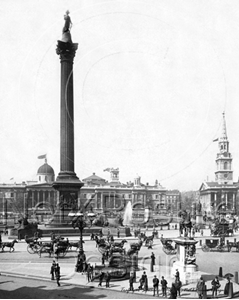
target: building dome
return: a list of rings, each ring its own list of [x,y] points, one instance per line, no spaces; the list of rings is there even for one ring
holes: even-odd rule
[[[38,176],[39,174],[50,175],[54,175],[54,171],[52,167],[45,162],[41,167],[40,166],[37,172]]]
[[[45,162],[42,166],[40,166],[37,172],[38,182],[40,183],[49,182],[53,182],[55,178],[55,176],[53,168],[49,165],[48,164],[46,159]]]

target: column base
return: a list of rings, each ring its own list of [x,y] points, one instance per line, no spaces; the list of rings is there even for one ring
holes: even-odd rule
[[[58,175],[55,182],[54,181],[52,185],[55,190],[59,191],[70,192],[75,192],[79,191],[84,184],[84,183],[80,181],[75,172],[65,171],[61,171]]]

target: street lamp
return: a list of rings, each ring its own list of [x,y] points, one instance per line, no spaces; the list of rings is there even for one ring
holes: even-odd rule
[[[86,215],[80,211],[76,213],[70,212],[68,215],[68,216],[73,217],[72,222],[72,226],[75,230],[76,227],[78,227],[80,231],[79,251],[78,259],[76,264],[76,268],[77,268],[79,260],[82,259],[84,263],[85,261],[85,256],[83,246],[83,231],[86,226],[87,226],[86,219],[88,218],[90,221],[91,227],[92,225],[92,223],[95,217],[95,213],[91,212]]]

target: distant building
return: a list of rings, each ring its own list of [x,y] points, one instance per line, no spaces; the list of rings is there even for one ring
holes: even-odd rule
[[[218,152],[216,158],[216,162],[215,181],[209,182],[203,182],[199,190],[200,196],[200,201],[202,205],[202,210],[210,216],[220,212],[236,214],[238,209],[238,201],[237,197],[238,187],[238,182],[233,182],[232,156],[229,150],[229,141],[227,135],[226,126],[225,115],[223,112],[223,117],[222,130],[221,135],[218,140]]]
[[[156,180],[154,185],[145,184],[141,183],[141,176],[136,176],[133,182],[121,183],[119,179],[119,169],[108,168],[106,171],[110,172],[110,182],[94,174],[82,180],[85,184],[80,193],[80,204],[84,206],[90,205],[97,213],[117,213],[124,209],[128,202],[131,202],[133,210],[136,215],[141,213],[146,207],[150,207],[153,212],[169,213],[177,210],[177,202],[181,201],[180,193],[178,190],[168,191]]]
[[[103,213],[110,215],[123,214],[125,208],[128,202],[131,202],[133,210],[133,215],[140,217],[144,215],[145,208],[150,208],[153,214],[167,214],[176,212],[177,208],[177,204],[181,199],[180,191],[176,190],[168,191],[156,180],[154,185],[140,183],[142,182],[140,176],[136,176],[133,182],[122,183],[119,179],[119,169],[109,168],[104,170],[110,172],[110,181],[105,180],[94,173],[90,176],[82,180],[84,184],[80,191],[78,199],[78,208],[83,208],[88,211],[93,209],[97,213]],[[27,211],[29,217],[37,218],[40,221],[46,221],[54,212],[59,202],[58,193],[52,186],[55,176],[53,168],[49,165],[45,158],[45,163],[39,167],[36,175],[37,181],[27,181],[20,184],[0,184],[0,215],[3,219],[13,211],[18,212],[20,217]]]

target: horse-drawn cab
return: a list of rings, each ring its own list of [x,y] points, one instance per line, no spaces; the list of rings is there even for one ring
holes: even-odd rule
[[[177,244],[173,245],[174,241],[172,239],[162,238],[161,237],[161,242],[163,246],[163,251],[168,255],[172,255],[177,253],[177,250],[176,245]]]
[[[224,240],[220,238],[221,239],[207,239],[205,240],[205,244],[202,245],[202,251],[207,252],[213,251],[217,251],[221,252],[227,250],[227,245],[225,245]]]

